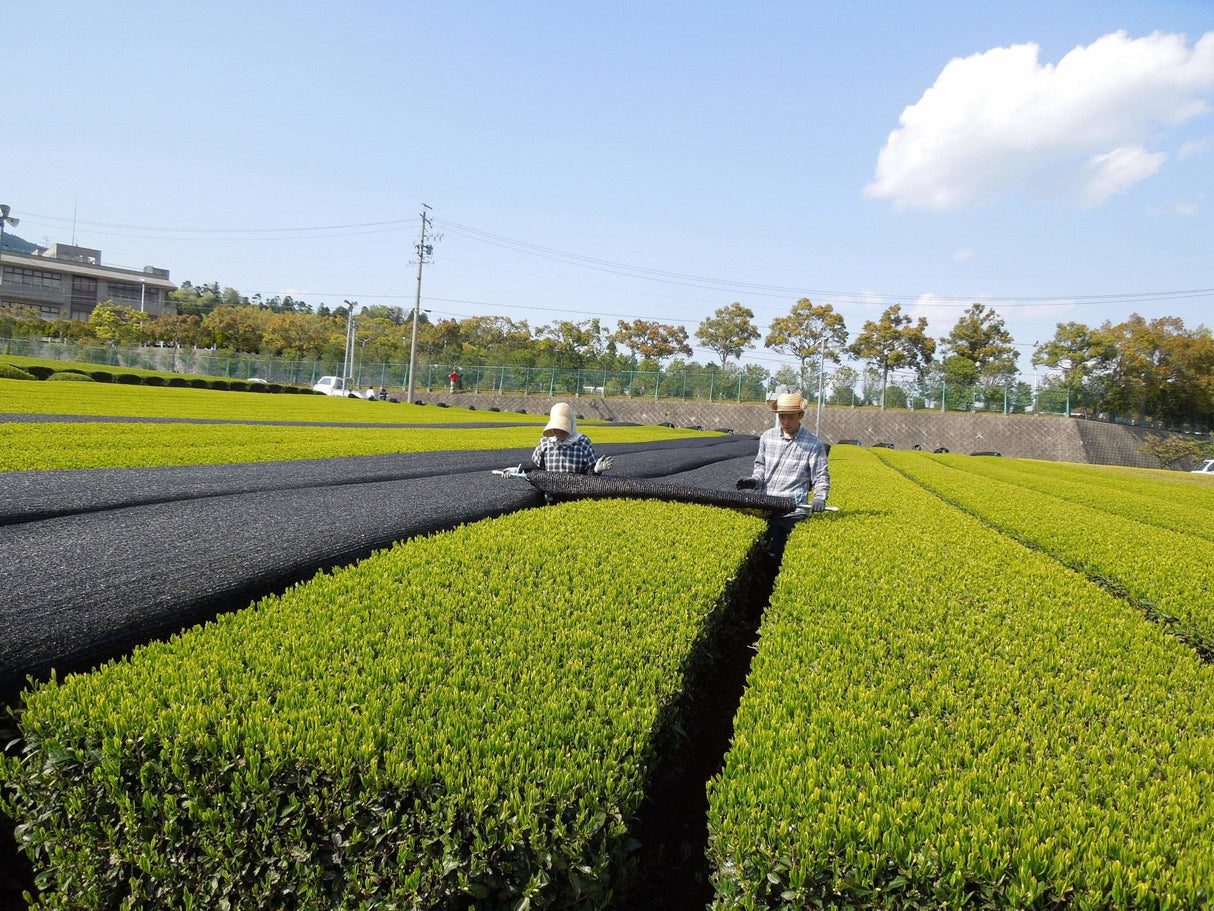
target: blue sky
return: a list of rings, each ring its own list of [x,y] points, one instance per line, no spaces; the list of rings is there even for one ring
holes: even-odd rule
[[[1031,345],[1052,336],[1056,323],[1178,316],[1189,326],[1214,325],[1214,1],[1115,0],[1038,3],[479,3],[75,3],[53,2],[6,7],[0,190],[26,240],[96,247],[111,265],[168,267],[172,278],[330,304],[414,306],[419,211],[428,203],[439,238],[423,275],[422,304],[434,319],[487,315],[526,319],[533,329],[556,321],[656,319],[688,328],[734,300],[751,307],[762,330],[801,297],[834,304],[854,335],[892,303],[928,319],[929,334],[941,338],[975,300],[996,309],[1021,347],[1021,370],[1029,375]],[[760,344],[742,358],[774,370],[788,361]]]

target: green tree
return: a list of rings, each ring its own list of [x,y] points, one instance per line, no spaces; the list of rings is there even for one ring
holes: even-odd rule
[[[260,353],[265,329],[271,314],[267,311],[249,306],[233,306],[224,305],[218,306],[203,317],[201,327],[210,337],[217,347],[251,353]]]
[[[280,355],[292,359],[314,358],[320,357],[330,339],[332,332],[332,321],[312,314],[287,310],[273,312],[265,322],[261,345],[262,353]]]
[[[1158,459],[1162,468],[1171,469],[1183,462],[1192,462],[1200,460],[1206,451],[1200,442],[1176,435],[1160,435],[1148,434],[1138,451]]]
[[[761,336],[754,324],[754,312],[737,301],[715,311],[713,316],[701,322],[694,335],[703,347],[713,351],[721,358],[721,368],[725,367],[730,356],[739,359],[743,351],[748,348]]]
[[[1116,341],[1112,333],[1101,329],[1094,330],[1078,322],[1057,323],[1054,338],[1033,348],[1032,365],[1060,370],[1062,375],[1058,384],[1076,401],[1091,400],[1099,411],[1106,391],[1105,381],[1117,357]]]
[[[194,314],[163,314],[149,320],[145,324],[145,331],[151,340],[177,346],[198,344],[201,325],[201,318]]]
[[[689,356],[693,353],[688,343],[688,334],[685,327],[638,319],[630,322],[618,320],[616,332],[612,334],[611,339],[631,352],[633,356],[655,361],[659,367],[664,359],[680,354]]]
[[[969,362],[972,370],[957,364],[952,370],[959,376],[972,375],[971,383],[985,383],[989,385],[1005,385],[1015,379],[1017,357],[1011,336],[1003,320],[995,310],[980,303],[974,303],[963,314],[943,341],[949,356],[946,363],[956,357]]]
[[[866,321],[863,330],[849,349],[853,355],[880,372],[881,378],[881,409],[885,408],[889,371],[896,369],[914,369],[918,375],[931,362],[935,349],[935,341],[926,335],[927,320],[921,316],[915,323],[910,316],[902,313],[900,304],[895,304],[885,310],[877,321]]]
[[[94,335],[101,341],[114,345],[133,345],[144,341],[144,325],[148,318],[148,314],[124,305],[116,304],[112,301],[108,300],[95,305],[89,320]]]
[[[772,319],[764,346],[796,358],[799,364],[800,386],[803,392],[807,387],[807,364],[811,359],[839,364],[847,341],[847,332],[844,318],[835,311],[831,304],[815,305],[806,297],[795,302],[788,315]]]

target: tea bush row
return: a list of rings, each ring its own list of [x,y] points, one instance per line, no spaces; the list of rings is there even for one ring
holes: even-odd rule
[[[629,829],[664,737],[672,737],[685,684],[726,614],[763,522],[751,516],[699,506],[629,501],[586,501],[506,516],[404,544],[104,667],[29,691],[20,720],[25,753],[0,765],[7,805],[47,892],[38,907],[305,908],[602,907],[622,884],[630,863]]]
[[[1208,849],[1214,818],[1214,674],[1187,647],[1091,582],[968,517],[887,467],[872,453],[849,451],[831,455],[840,514],[831,522],[806,522],[790,537],[723,771],[710,785],[710,850],[717,909],[799,908],[989,908],[1170,909],[1206,907],[1214,893],[1214,854]]]
[[[1194,477],[1186,473],[1153,470],[1145,474],[1139,470],[1010,459],[974,459],[956,455],[940,455],[931,458],[961,471],[1037,491],[1123,519],[1214,541],[1214,485],[1204,478]]]
[[[315,394],[310,388],[278,383],[252,383],[242,379],[155,373],[157,372],[110,369],[91,366],[65,367],[53,367],[42,364],[31,364],[21,367],[0,363],[0,377],[7,378],[44,380],[61,378],[65,374],[84,377],[100,383],[115,383],[128,385],[165,386],[233,391]],[[10,373],[17,370],[25,376]]]
[[[1154,526],[1123,515],[1115,515],[1018,484],[982,477],[938,461],[936,456],[888,452],[879,457],[921,485],[1001,531],[1048,554],[1128,599],[1152,616],[1169,623],[1175,633],[1191,641],[1206,654],[1214,653],[1214,575],[1210,571],[1210,539]],[[1190,507],[1195,518],[1206,513],[1199,507]]]
[[[228,464],[401,453],[533,448],[540,436],[540,426],[509,426],[474,428],[442,427],[325,426],[318,424],[284,425],[99,422],[0,422],[0,471]],[[595,429],[595,443],[628,443],[697,438],[704,434],[644,426],[620,426]]]

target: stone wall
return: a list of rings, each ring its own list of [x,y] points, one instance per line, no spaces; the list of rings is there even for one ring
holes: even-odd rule
[[[868,408],[825,407],[820,414],[811,405],[803,422],[829,443],[858,439],[863,447],[886,442],[898,449],[920,448],[929,452],[942,447],[956,453],[999,452],[1002,456],[1158,468],[1158,461],[1137,451],[1148,434],[1160,431],[1055,415],[1024,415],[923,411],[884,411]],[[569,398],[465,393],[418,393],[416,399],[427,404],[442,402],[455,406],[546,415],[555,401],[570,401],[579,418],[643,424],[664,424],[758,434],[775,423],[772,415],[763,404],[710,403],[702,401],[603,398],[590,396]]]

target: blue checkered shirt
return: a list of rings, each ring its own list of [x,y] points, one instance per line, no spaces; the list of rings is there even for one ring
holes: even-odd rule
[[[541,438],[531,458],[532,464],[539,470],[585,474],[591,472],[597,460],[594,448],[588,437],[580,434],[572,440],[560,441],[554,436],[545,436]]]
[[[777,426],[761,433],[752,475],[758,483],[757,490],[768,495],[793,497],[798,503],[804,503],[811,497],[824,500],[829,496],[830,480],[826,448],[819,438],[802,426],[791,439],[785,439]],[[795,513],[803,515],[807,512],[799,506]]]

